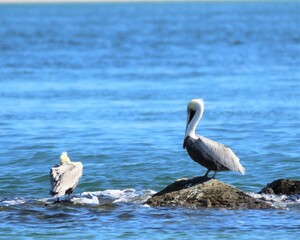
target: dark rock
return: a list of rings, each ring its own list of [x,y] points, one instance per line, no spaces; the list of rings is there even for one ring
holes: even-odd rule
[[[283,194],[287,195],[300,194],[300,181],[295,180],[283,179],[279,179],[267,184],[267,186],[266,187],[262,189],[259,193],[272,194]]]
[[[253,209],[260,209],[271,208],[270,204],[259,200],[229,185],[214,179],[209,179],[201,177],[197,177],[190,179],[180,179],[171,184],[161,191],[155,194],[144,203],[153,206],[183,206],[197,208],[203,207],[210,208],[219,208],[236,209],[240,208]]]

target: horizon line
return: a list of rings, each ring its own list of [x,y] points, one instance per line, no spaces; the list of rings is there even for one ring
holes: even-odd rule
[[[43,4],[70,3],[120,3],[153,3],[158,2],[156,3],[163,2],[205,2],[215,2],[213,3],[220,2],[271,2],[296,2],[299,0],[0,0],[0,4]]]

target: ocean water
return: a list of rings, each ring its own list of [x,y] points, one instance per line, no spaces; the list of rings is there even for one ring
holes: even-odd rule
[[[197,129],[197,133],[230,146],[241,160],[247,172],[244,176],[234,172],[219,172],[216,178],[258,197],[257,192],[268,183],[280,178],[300,179],[300,104],[300,1],[260,3],[142,3],[88,4],[0,4],[0,235],[0,239],[71,239],[274,239],[299,239],[300,221],[300,197],[264,196],[278,208],[269,210],[246,210],[167,208],[152,208],[143,204],[147,198],[179,178],[204,175],[206,169],[191,160],[182,147],[186,121],[186,105],[191,98],[204,98],[205,111]],[[58,163],[60,154],[66,150],[73,161],[81,161],[84,165],[84,173],[73,195],[74,204],[44,205],[55,200],[48,195],[50,167]]]

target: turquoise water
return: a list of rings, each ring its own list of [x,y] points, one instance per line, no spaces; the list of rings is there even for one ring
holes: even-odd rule
[[[300,228],[300,211],[299,198],[266,196],[279,208],[273,210],[241,210],[166,208],[152,208],[142,205],[147,198],[179,178],[203,175],[207,170],[191,160],[182,148],[186,119],[186,105],[191,98],[204,98],[205,111],[196,133],[231,146],[247,171],[245,177],[235,172],[218,173],[217,178],[252,194],[258,191],[268,183],[279,178],[299,179],[300,101],[300,53],[300,1],[276,3],[214,3],[98,4],[0,5],[0,233],[0,238],[27,239],[37,238],[128,239],[215,239],[219,238],[240,239],[265,239],[275,237],[282,239],[297,239]],[[72,161],[81,161],[84,165],[84,174],[73,196],[74,204],[45,207],[45,203],[53,201],[48,194],[50,167],[58,163],[61,151],[67,151]]]

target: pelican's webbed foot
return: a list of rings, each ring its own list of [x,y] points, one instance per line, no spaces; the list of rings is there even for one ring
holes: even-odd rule
[[[58,198],[57,199],[57,200],[53,202],[54,204],[61,203],[63,202]]]
[[[46,203],[45,206],[52,206],[54,204],[59,204],[63,203],[58,197],[57,200],[51,203]]]

